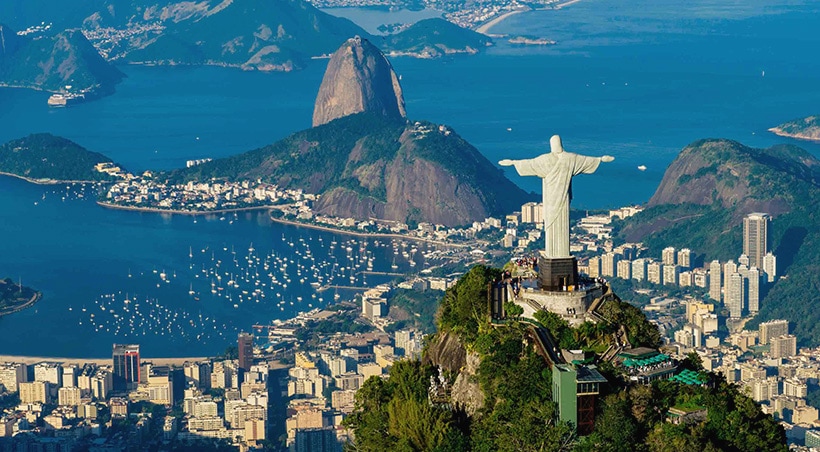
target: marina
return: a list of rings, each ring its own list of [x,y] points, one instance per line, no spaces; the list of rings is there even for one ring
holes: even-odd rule
[[[22,194],[11,203],[25,219],[23,227],[42,234],[42,246],[49,248],[48,264],[34,256],[25,257],[25,246],[8,245],[5,257],[19,259],[26,282],[45,292],[42,301],[34,308],[15,314],[45,325],[58,325],[53,353],[65,354],[61,344],[79,340],[89,344],[90,356],[104,355],[113,341],[139,342],[155,356],[181,356],[194,344],[209,353],[220,353],[242,330],[249,331],[254,323],[268,323],[343,300],[350,300],[367,288],[427,269],[449,259],[447,251],[428,244],[395,239],[357,237],[273,223],[265,212],[244,212],[196,217],[108,210],[96,205],[96,187],[89,185],[36,186],[12,178],[0,178],[0,190],[16,189]],[[55,229],[75,230],[76,243],[63,243]],[[21,324],[0,319],[0,328],[14,335]],[[78,267],[71,261],[79,255],[84,260],[102,263],[92,267]],[[17,350],[16,354],[38,355],[35,342],[30,350]],[[36,271],[45,265],[47,272]]]

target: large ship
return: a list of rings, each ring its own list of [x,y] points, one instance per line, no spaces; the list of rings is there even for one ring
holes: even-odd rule
[[[63,107],[70,106],[75,104],[80,103],[86,100],[85,94],[63,93],[55,93],[50,96],[48,100],[48,105],[54,107]]]

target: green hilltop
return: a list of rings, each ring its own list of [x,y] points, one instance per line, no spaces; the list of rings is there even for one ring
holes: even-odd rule
[[[344,422],[355,434],[351,450],[370,451],[608,451],[706,451],[787,450],[785,432],[772,417],[763,413],[755,402],[719,376],[704,371],[695,357],[684,361],[683,366],[707,385],[690,385],[667,380],[648,385],[627,384],[620,377],[619,370],[605,361],[596,365],[608,381],[595,405],[595,421],[593,433],[579,438],[573,425],[560,420],[553,398],[552,370],[527,340],[529,323],[513,318],[503,325],[491,325],[488,318],[487,287],[501,276],[501,270],[476,265],[445,293],[439,304],[438,332],[429,339],[421,361],[403,360],[395,362],[387,379],[372,377],[357,391],[354,411]],[[610,295],[602,306],[613,323],[585,323],[574,329],[559,317],[542,311],[537,316],[563,347],[578,347],[595,353],[621,325],[636,345],[656,346],[660,333],[636,308]],[[673,424],[667,421],[667,414],[672,407],[688,410],[706,408],[706,418],[692,423]],[[448,382],[449,394],[431,390],[431,379]]]
[[[473,54],[492,44],[492,40],[487,36],[459,26],[440,18],[432,18],[417,22],[401,32],[382,38],[380,46],[385,49],[388,55],[408,55],[425,58],[433,58],[455,54]]]
[[[396,35],[382,38],[371,35],[348,19],[333,16],[317,9],[304,0],[245,0],[241,2],[225,2],[214,0],[195,2],[136,0],[129,3],[107,2],[105,7],[89,14],[83,22],[83,29],[94,33],[107,28],[130,30],[124,39],[98,39],[94,41],[111,60],[132,63],[231,66],[247,70],[288,71],[303,68],[311,58],[331,54],[348,38],[360,36],[379,44],[382,49],[406,55],[430,57],[453,53],[474,53],[489,44],[489,38],[440,19],[425,20]]]
[[[90,151],[67,139],[47,134],[35,134],[19,139],[10,141],[0,146],[0,172],[9,174],[40,182],[73,181],[95,182],[112,180],[113,177],[95,170],[94,166],[99,163],[112,163],[111,159],[101,154]]]
[[[222,179],[231,180],[261,180],[275,183],[284,188],[299,189],[323,195],[314,208],[317,212],[342,217],[367,218],[371,217],[408,222],[430,222],[454,226],[468,224],[492,215],[499,215],[529,200],[529,196],[511,182],[476,149],[448,128],[425,122],[409,122],[377,114],[361,113],[340,118],[323,125],[296,133],[274,144],[238,155],[171,172],[166,176],[174,181]]]
[[[52,36],[40,36],[33,38],[18,36],[7,26],[0,24],[0,40],[3,44],[0,48],[0,83],[7,86],[29,88],[53,92],[93,90],[97,94],[109,94],[125,75],[105,61],[91,44],[79,30],[68,30]]]
[[[751,148],[730,140],[709,139],[697,141],[684,148],[667,170],[656,192],[650,200],[647,209],[624,222],[620,235],[621,240],[643,242],[653,255],[658,255],[665,246],[688,247],[703,261],[736,259],[742,252],[742,217],[751,212],[766,212],[774,216],[769,230],[770,248],[778,258],[778,280],[762,299],[760,312],[746,327],[753,328],[761,321],[777,318],[789,319],[802,345],[820,346],[820,312],[815,307],[815,293],[820,284],[820,210],[820,161],[801,148],[789,145],[779,145],[764,149]]]
[[[810,116],[798,119],[784,123],[769,129],[769,131],[781,136],[814,141],[820,141],[820,117],[816,116]]]

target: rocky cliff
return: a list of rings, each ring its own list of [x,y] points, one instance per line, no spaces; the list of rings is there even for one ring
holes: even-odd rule
[[[367,40],[357,36],[348,40],[331,57],[315,102],[313,118],[313,127],[325,124],[335,119],[360,112],[372,112],[394,118],[404,118],[406,114],[402,91],[398,78],[391,65],[379,49]]]

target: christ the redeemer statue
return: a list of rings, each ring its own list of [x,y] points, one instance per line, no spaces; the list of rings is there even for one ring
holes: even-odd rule
[[[543,216],[545,228],[545,258],[570,258],[570,234],[569,211],[572,196],[571,187],[572,177],[581,174],[590,174],[595,172],[601,162],[610,162],[614,160],[613,156],[592,157],[566,152],[563,148],[561,139],[557,134],[550,138],[550,152],[531,159],[519,160],[504,159],[498,163],[503,166],[514,166],[520,176],[539,176],[543,182]]]

